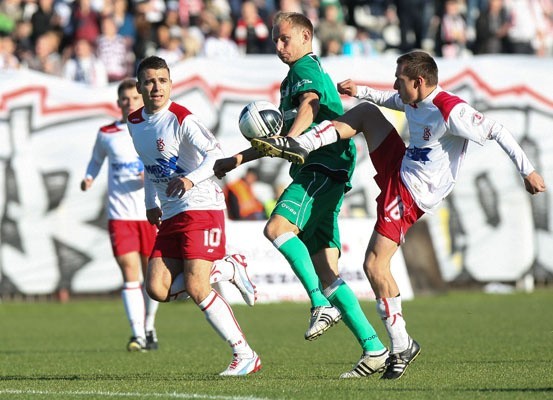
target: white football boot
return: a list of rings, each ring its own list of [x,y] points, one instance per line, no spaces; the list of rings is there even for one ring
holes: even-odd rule
[[[224,260],[230,262],[234,268],[233,278],[229,281],[234,284],[241,293],[242,296],[247,305],[252,306],[254,305],[257,297],[256,287],[250,279],[246,270],[247,265],[245,256],[241,254],[232,254],[224,258]]]
[[[386,363],[389,353],[386,349],[381,355],[375,356],[371,356],[367,354],[363,354],[358,362],[352,370],[341,374],[339,378],[356,378],[367,377],[372,375],[376,373],[383,372],[386,368]]]
[[[258,355],[252,350],[252,357],[248,358],[242,358],[236,354],[233,354],[233,358],[227,369],[219,374],[221,376],[242,376],[252,374],[260,370],[262,366],[261,361]]]
[[[310,341],[315,339],[319,337],[331,327],[340,321],[342,317],[340,311],[336,308],[332,306],[323,306],[319,307],[315,307],[311,309],[310,325],[308,329],[305,334],[305,339]]]

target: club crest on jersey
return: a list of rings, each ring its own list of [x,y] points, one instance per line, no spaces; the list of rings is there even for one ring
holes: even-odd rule
[[[424,126],[423,136],[423,140],[428,141],[430,140],[431,134],[430,128],[431,127],[427,126],[425,128]]]
[[[484,118],[483,114],[479,112],[475,112],[472,117],[472,122],[474,126],[478,126],[481,125],[484,120]]]
[[[165,146],[163,138],[158,138],[156,141],[156,147],[158,151],[162,152],[164,150]]]

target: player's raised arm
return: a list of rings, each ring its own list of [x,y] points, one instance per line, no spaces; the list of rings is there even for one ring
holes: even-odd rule
[[[253,148],[249,148],[233,156],[216,160],[214,165],[213,170],[215,176],[220,179],[224,177],[229,172],[233,170],[239,166],[248,162],[261,158],[263,155]]]
[[[283,116],[277,106],[267,101],[260,100],[251,102],[244,107],[241,112],[238,119],[238,123],[240,131],[245,138],[250,141],[255,138],[270,137],[280,134],[283,124]],[[214,175],[219,179],[223,178],[226,174],[239,166],[248,162],[261,158],[264,155],[252,147],[251,147],[233,156],[216,160],[213,169]]]

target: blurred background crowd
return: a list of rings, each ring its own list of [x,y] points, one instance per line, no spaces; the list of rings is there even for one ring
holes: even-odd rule
[[[303,12],[315,25],[315,52],[324,57],[341,55],[371,57],[390,52],[401,53],[418,47],[444,58],[468,57],[479,54],[528,54],[550,58],[553,54],[553,0],[285,0],[0,0],[0,69],[27,68],[97,86],[103,86],[134,74],[136,63],[146,56],[157,55],[166,59],[171,64],[190,57],[242,57],[248,54],[272,54],[271,27],[272,16],[279,10]]]

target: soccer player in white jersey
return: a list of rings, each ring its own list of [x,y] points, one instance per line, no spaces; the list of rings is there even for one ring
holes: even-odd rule
[[[128,119],[128,125],[135,148],[144,164],[147,217],[150,223],[160,226],[150,259],[146,279],[147,292],[157,301],[167,301],[171,299],[171,287],[178,275],[184,272],[184,284],[186,291],[204,314],[210,325],[231,347],[233,355],[232,363],[219,375],[234,376],[251,374],[262,368],[260,358],[249,345],[228,303],[210,286],[210,272],[214,261],[223,257],[225,253],[225,202],[222,190],[212,179],[214,161],[223,156],[219,143],[202,122],[186,108],[170,100],[172,83],[167,63],[161,58],[154,56],[141,60],[137,70],[137,89],[143,98],[144,106],[131,114]]]
[[[402,313],[401,298],[398,286],[390,270],[390,261],[408,230],[424,213],[433,211],[453,189],[469,140],[482,145],[488,140],[495,140],[513,161],[522,177],[527,191],[533,195],[546,190],[544,182],[510,132],[498,122],[486,117],[457,96],[443,90],[438,83],[438,69],[434,59],[424,51],[413,51],[398,57],[393,91],[381,91],[366,87],[357,87],[350,79],[337,84],[340,93],[364,99],[381,106],[405,112],[410,134],[409,144],[407,148],[397,132],[375,105],[367,102],[361,103],[333,121],[325,121],[297,138],[269,138],[252,140],[252,146],[266,155],[277,156],[301,164],[309,152],[341,139],[348,139],[360,132],[364,134],[373,164],[377,172],[375,179],[381,191],[377,199],[377,221],[367,248],[364,269],[377,298],[377,311],[383,321],[391,341],[391,350],[382,379],[398,379],[420,352],[420,346],[407,332]]]
[[[85,176],[81,183],[81,188],[84,192],[91,188],[106,158],[108,159],[108,197],[107,202],[108,226],[113,253],[123,275],[122,299],[128,320],[132,331],[132,335],[127,345],[128,351],[156,350],[158,346],[157,334],[154,326],[158,302],[150,298],[142,287],[142,277],[146,275],[148,260],[154,244],[157,227],[149,223],[146,217],[143,165],[136,152],[126,124],[129,113],[143,106],[142,96],[136,91],[136,80],[127,78],[119,84],[117,103],[122,115],[122,119],[99,129]],[[255,287],[250,282],[245,269],[246,265],[245,257],[239,254],[233,254],[215,262],[210,277],[210,282],[231,281],[240,291],[247,305],[253,305],[255,300]],[[189,296],[185,291],[182,273],[173,285],[170,299],[185,299]]]

